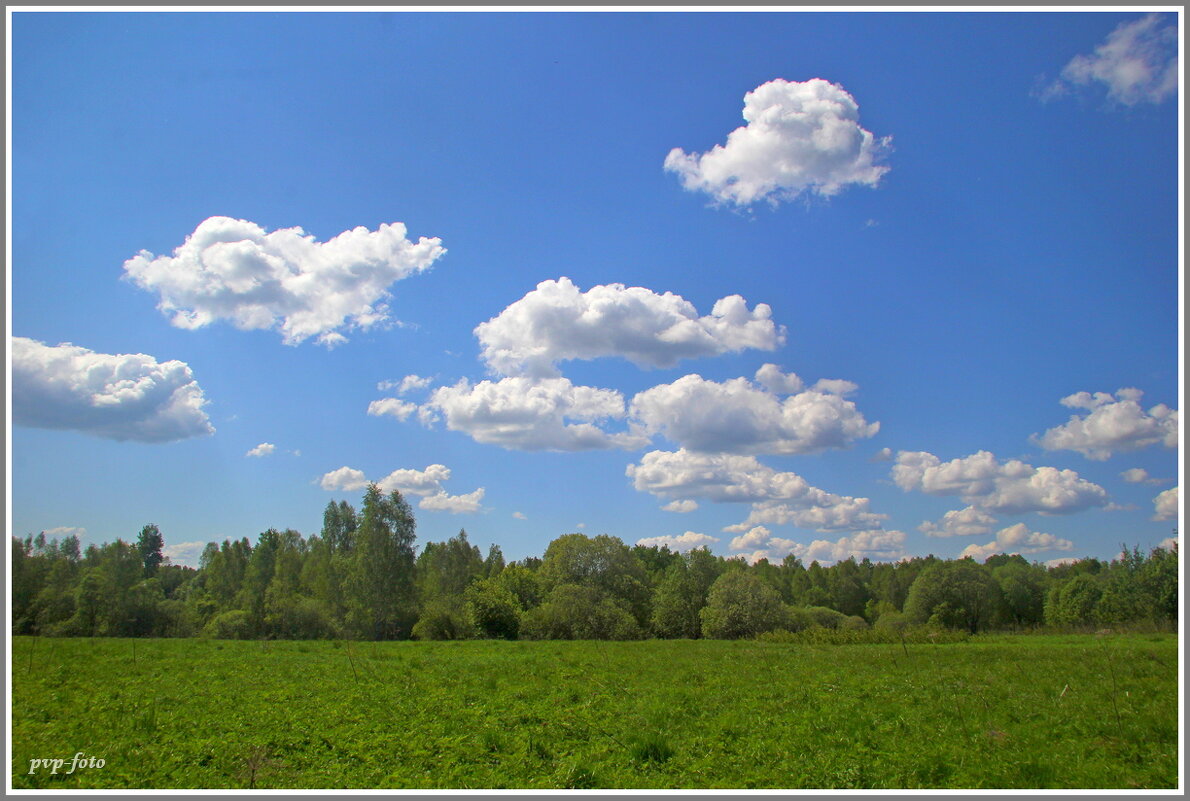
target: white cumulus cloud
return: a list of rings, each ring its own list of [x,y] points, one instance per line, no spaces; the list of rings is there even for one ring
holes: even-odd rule
[[[709,547],[712,543],[719,542],[718,538],[704,534],[691,531],[687,531],[680,535],[664,535],[639,539],[635,544],[647,547],[654,546],[667,546],[669,550],[683,552],[703,547]]]
[[[1072,551],[1075,545],[1070,540],[1059,538],[1047,533],[1031,532],[1023,522],[997,531],[994,540],[983,545],[971,544],[962,551],[959,558],[970,557],[978,561],[983,561],[996,554],[1029,554],[1047,551]]]
[[[812,492],[790,501],[769,500],[754,503],[746,519],[740,523],[726,527],[724,531],[739,531],[758,524],[785,525],[822,531],[857,530],[881,525],[889,516],[871,511],[870,499],[836,495],[812,488]]]
[[[644,434],[662,434],[686,449],[707,452],[801,454],[844,447],[854,440],[873,436],[879,429],[879,423],[868,423],[852,401],[844,399],[836,390],[854,391],[854,383],[837,381],[820,382],[813,388],[783,397],[742,377],[719,383],[692,373],[671,383],[658,385],[637,394],[631,403],[631,416],[639,422]],[[778,384],[770,373],[760,378],[770,387]],[[793,386],[790,376],[785,379],[784,386]]]
[[[1088,458],[1101,461],[1110,458],[1114,453],[1139,450],[1155,444],[1161,444],[1168,448],[1176,448],[1178,443],[1179,412],[1163,404],[1158,404],[1145,411],[1139,402],[1144,393],[1134,388],[1122,388],[1113,394],[1080,392],[1063,398],[1060,403],[1070,408],[1089,410],[1087,416],[1073,415],[1066,424],[1048,430],[1042,435],[1033,435],[1032,440],[1047,450],[1071,450],[1081,453]]]
[[[391,416],[403,421],[419,408],[417,404],[396,398],[384,398],[370,402],[367,412],[369,416]]]
[[[443,491],[423,497],[419,502],[418,508],[432,511],[446,511],[453,514],[468,513],[476,513],[482,511],[482,500],[486,489],[481,487],[470,493],[452,496]]]
[[[746,557],[751,564],[763,558],[775,563],[781,561],[785,556],[792,555],[806,563],[815,561],[826,564],[853,558],[861,561],[865,558],[875,561],[896,561],[907,555],[904,549],[905,535],[902,531],[880,529],[857,531],[836,540],[817,539],[806,545],[786,538],[774,537],[769,530],[762,526],[752,529],[743,535],[734,539],[731,544],[732,550],[750,550]]]
[[[1046,99],[1065,94],[1072,86],[1086,86],[1097,83],[1105,87],[1110,100],[1126,106],[1134,106],[1141,103],[1158,103],[1177,95],[1179,72],[1178,47],[1178,31],[1176,23],[1166,24],[1166,19],[1158,14],[1149,14],[1139,19],[1118,25],[1090,55],[1076,55],[1063,69],[1059,80],[1048,87],[1043,94]]]
[[[245,457],[262,457],[270,455],[275,452],[275,445],[267,442],[262,442],[245,453]]]
[[[1153,501],[1155,509],[1155,513],[1152,519],[1156,521],[1176,520],[1178,518],[1179,506],[1179,487],[1174,487],[1158,494]]]
[[[675,500],[661,507],[662,510],[677,513],[689,513],[695,511],[699,508],[697,501],[686,499]]]
[[[997,519],[980,508],[969,506],[961,510],[947,511],[937,523],[925,521],[917,529],[929,536],[938,537],[967,536],[983,535],[990,532]]]
[[[226,319],[242,330],[277,329],[286,344],[295,345],[311,337],[329,347],[347,340],[341,329],[365,329],[387,321],[389,288],[396,281],[429,269],[445,251],[439,239],[422,237],[416,244],[406,238],[406,227],[400,223],[383,224],[374,232],[361,226],[342,233],[322,244],[298,227],[267,232],[260,226],[249,221],[217,216],[203,221],[170,256],[157,256],[145,250],[124,263],[125,277],[137,286],[159,296],[158,308],[178,328],[195,329]]]
[[[576,385],[563,377],[551,378],[508,377],[495,382],[487,380],[472,384],[464,378],[452,386],[437,387],[418,413],[424,425],[443,418],[448,429],[465,433],[477,442],[498,445],[508,449],[533,451],[542,450],[569,451],[616,448],[635,449],[648,443],[646,438],[626,432],[608,433],[599,424],[625,417],[624,398],[618,391]]]
[[[175,360],[160,362],[146,354],[102,354],[68,343],[52,346],[24,337],[11,338],[12,419],[14,424],[41,428],[73,430],[111,439],[158,443],[207,435],[215,433],[203,408],[207,401],[188,364]]]
[[[747,124],[729,133],[726,145],[716,145],[706,153],[687,153],[680,148],[672,149],[664,161],[664,169],[677,174],[685,190],[707,192],[717,202],[746,206],[763,199],[773,203],[794,198],[805,192],[831,197],[850,183],[875,187],[888,168],[877,163],[890,148],[891,137],[877,138],[859,125],[858,104],[840,85],[818,78],[802,82],[775,79],[745,94],[743,116]]]
[[[1105,505],[1109,500],[1104,488],[1079,477],[1078,472],[1045,466],[1037,468],[1018,460],[999,462],[991,452],[982,451],[944,463],[936,456],[927,452],[912,452],[900,451],[892,470],[893,481],[904,491],[916,490],[931,495],[958,496],[966,503],[989,513],[1017,514],[1031,512],[1046,514],[1067,514]]]
[[[190,541],[163,545],[162,554],[173,564],[195,568],[199,567],[202,555],[207,543],[203,541]]]
[[[770,306],[760,303],[750,310],[742,297],[733,294],[715,302],[709,315],[699,316],[696,308],[682,297],[669,292],[658,294],[649,289],[618,284],[599,285],[583,293],[568,277],[540,282],[535,289],[474,330],[482,348],[482,357],[492,370],[504,375],[558,376],[557,363],[568,360],[588,360],[603,357],[622,357],[640,367],[670,367],[682,359],[710,356],[749,349],[773,350],[784,343],[784,329],[772,323]]]
[[[421,470],[401,468],[374,482],[382,492],[399,491],[403,496],[419,496],[418,508],[433,511],[447,511],[453,513],[474,513],[482,510],[481,504],[485,491],[482,487],[470,493],[450,496],[442,485],[451,478],[452,471],[444,465],[432,464]],[[371,482],[361,470],[345,466],[324,474],[320,480],[320,486],[327,491],[353,491],[365,488]]]
[[[837,495],[809,485],[803,477],[791,472],[778,472],[747,455],[698,453],[681,449],[675,452],[653,451],[644,454],[639,464],[628,465],[626,474],[633,482],[635,489],[660,497],[681,498],[702,498],[715,502],[751,503],[749,518],[742,523],[727,527],[724,531],[741,532],[760,523],[785,524],[826,531],[873,528],[888,516],[871,512],[869,499]]]
[[[321,476],[319,483],[322,489],[329,491],[355,491],[365,488],[369,483],[362,471],[344,466]]]

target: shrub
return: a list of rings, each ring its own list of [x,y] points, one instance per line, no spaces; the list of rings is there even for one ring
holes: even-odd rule
[[[789,627],[791,620],[788,606],[782,602],[779,593],[754,574],[739,570],[726,572],[714,582],[708,594],[707,606],[700,612],[703,636],[711,638],[728,639],[752,637],[765,632]]]
[[[496,579],[485,579],[473,583],[467,590],[465,596],[466,611],[473,626],[482,637],[516,640],[520,627],[521,607],[515,595]]]
[[[973,633],[987,627],[999,612],[1002,601],[1000,588],[988,569],[967,558],[954,561],[937,562],[925,568],[914,581],[909,592],[904,611],[913,622],[934,624],[950,628],[963,628]]]
[[[561,584],[553,590],[542,605],[526,613],[521,623],[521,637],[528,639],[581,639],[626,640],[643,638],[643,632],[633,615],[616,601],[592,587],[573,584]]]
[[[436,598],[426,605],[412,630],[412,637],[421,640],[456,640],[473,638],[477,633],[459,597]]]
[[[811,620],[813,624],[824,628],[833,629],[839,628],[847,616],[836,610],[820,606],[805,607],[805,611]]]
[[[1048,595],[1045,608],[1045,620],[1048,625],[1057,626],[1077,626],[1090,625],[1096,622],[1095,610],[1102,594],[1097,578],[1087,573],[1080,573],[1053,588]]]
[[[254,635],[251,618],[248,612],[243,610],[231,610],[218,615],[211,619],[203,630],[203,636],[219,639],[251,639]]]

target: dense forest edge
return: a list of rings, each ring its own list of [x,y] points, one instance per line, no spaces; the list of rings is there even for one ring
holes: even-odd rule
[[[78,538],[13,537],[11,559],[12,633],[19,636],[206,637],[225,639],[583,639],[706,638],[877,642],[924,638],[960,639],[985,631],[1076,630],[1120,626],[1175,630],[1179,606],[1178,548],[1127,549],[1109,563],[1092,557],[1054,566],[1032,563],[1019,555],[993,555],[983,562],[916,557],[893,563],[844,560],[827,567],[788,556],[779,564],[717,556],[702,548],[679,553],[662,546],[629,546],[614,536],[571,533],[552,540],[542,556],[506,563],[497,544],[484,556],[463,531],[445,542],[427,542],[418,554],[413,511],[398,491],[385,496],[375,484],[367,487],[359,513],[346,500],[328,503],[321,532],[308,538],[293,530],[262,532],[254,547],[246,538],[207,544],[198,569],[169,563],[158,526],[145,525],[134,544],[118,540],[81,549]]]

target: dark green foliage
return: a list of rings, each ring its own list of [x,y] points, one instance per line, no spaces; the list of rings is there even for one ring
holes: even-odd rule
[[[145,577],[151,577],[155,575],[158,567],[164,559],[162,552],[164,540],[157,526],[151,524],[143,527],[138,537],[137,548],[143,564]]]
[[[639,625],[646,625],[648,618],[650,589],[645,568],[631,550],[618,538],[605,535],[590,537],[583,534],[567,534],[552,541],[545,552],[540,572],[543,583],[552,588],[567,584],[579,585],[597,590],[599,594],[617,601],[632,614]]]
[[[515,597],[521,609],[527,610],[537,607],[544,599],[546,591],[542,581],[536,572],[515,562],[506,567],[497,577],[498,583]]]
[[[787,607],[776,590],[752,573],[737,570],[728,572],[719,577],[710,588],[706,607],[700,612],[703,636],[712,638],[733,639],[752,637],[765,632],[787,627],[791,621]]]
[[[466,590],[465,597],[467,613],[473,626],[481,637],[515,640],[519,632],[522,608],[517,597],[497,578],[487,578],[474,583]]]
[[[924,569],[912,585],[904,610],[908,617],[916,623],[931,623],[952,628],[962,628],[974,633],[986,628],[993,622],[1002,602],[1000,589],[989,569],[968,559],[946,562],[937,562]]]
[[[220,639],[251,639],[254,635],[252,623],[249,613],[243,610],[232,610],[215,616],[203,629],[204,636]]]
[[[997,565],[992,564],[993,557],[984,564],[992,569],[992,573],[1000,589],[1003,602],[1002,613],[1007,621],[1017,626],[1033,625],[1042,622],[1044,614],[1044,605],[1048,579],[1044,568],[1030,565],[1018,556],[1017,559],[1007,560]]]
[[[576,584],[560,584],[551,591],[543,604],[529,611],[523,616],[520,627],[521,637],[528,639],[580,639],[629,640],[642,638],[643,631],[632,614],[621,601],[603,593],[595,587]]]
[[[472,639],[477,635],[475,629],[460,597],[456,596],[434,598],[425,604],[411,633],[413,638],[421,640],[451,640]]]
[[[704,548],[698,548],[671,561],[656,587],[653,596],[651,624],[654,635],[665,638],[696,638],[702,635],[702,625],[699,614],[705,605],[710,589],[722,570],[720,561]]]
[[[1097,622],[1096,608],[1103,594],[1100,583],[1092,573],[1079,573],[1066,581],[1052,588],[1048,596],[1045,608],[1045,619],[1048,624],[1056,626],[1081,626],[1092,625]]]
[[[365,494],[362,514],[355,536],[350,558],[346,564],[345,588],[346,628],[356,636],[368,639],[394,639],[408,636],[416,619],[414,576],[415,521],[411,509],[395,489],[388,497],[382,495],[377,485],[371,484]]]
[[[837,610],[826,607],[807,607],[802,610],[810,620],[812,625],[833,629],[840,628],[847,616]]]
[[[155,525],[143,526],[139,540],[81,547],[77,537],[49,541],[43,534],[10,541],[12,632],[17,635],[253,638],[258,639],[468,639],[638,639],[748,638],[767,631],[808,632],[805,637],[842,637],[849,642],[872,625],[877,640],[916,625],[965,630],[1148,626],[1159,630],[1171,628],[1178,618],[1178,549],[1128,550],[1110,562],[1088,558],[1050,568],[1016,555],[995,554],[980,565],[969,559],[946,561],[931,556],[887,564],[847,559],[828,566],[787,556],[780,564],[717,556],[702,548],[681,554],[664,547],[628,546],[614,536],[563,535],[550,543],[542,559],[528,557],[506,564],[498,544],[489,545],[486,559],[463,531],[445,542],[428,542],[415,559],[415,519],[400,493],[382,494],[374,484],[366,490],[360,515],[344,500],[327,504],[320,534],[306,538],[293,529],[263,531],[253,544],[246,538],[207,544],[198,571],[161,559],[161,534]]]

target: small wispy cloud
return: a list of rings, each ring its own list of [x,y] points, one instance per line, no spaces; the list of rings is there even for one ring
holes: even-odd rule
[[[1104,86],[1109,101],[1120,106],[1134,106],[1144,103],[1157,104],[1177,95],[1179,74],[1177,24],[1166,24],[1167,17],[1154,13],[1131,22],[1119,24],[1091,54],[1078,54],[1064,67],[1059,78],[1052,82],[1042,81],[1034,94],[1044,102],[1070,94],[1077,87]]]

